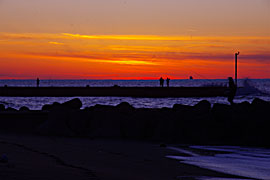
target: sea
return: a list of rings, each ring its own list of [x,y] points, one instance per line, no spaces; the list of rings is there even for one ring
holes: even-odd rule
[[[121,97],[78,97],[82,101],[83,107],[81,108],[93,106],[97,104],[106,105],[116,105],[122,102],[127,102],[136,108],[161,108],[166,107],[171,108],[174,104],[193,105],[197,104],[200,100],[208,100],[211,104],[218,103],[229,104],[226,97],[219,97],[187,98],[143,98]],[[91,87],[110,87],[116,85],[123,87],[159,87],[159,80],[53,80],[49,79],[45,80],[40,79],[40,86],[45,87],[86,87],[87,85]],[[267,101],[270,101],[270,79],[238,79],[238,87],[244,87],[240,92],[238,91],[236,96],[234,102],[239,103],[245,101],[252,102],[254,98],[260,98]],[[44,104],[51,104],[54,102],[65,102],[75,97],[0,97],[0,104],[17,109],[23,106],[25,106],[33,110],[40,110]],[[170,80],[170,87],[189,87],[212,86],[228,86],[228,79],[182,79],[180,80]],[[30,79],[28,80],[0,80],[0,86],[32,87],[36,86],[36,79]]]
[[[199,167],[227,174],[238,176],[240,178],[232,178],[210,177],[195,177],[179,176],[179,179],[189,179],[191,178],[199,180],[270,180],[270,149],[264,148],[247,147],[231,146],[189,146],[188,148],[178,147],[167,147],[172,150],[173,150],[182,154],[183,155],[168,155],[167,158],[178,160],[182,163]],[[188,156],[183,156],[184,153]]]

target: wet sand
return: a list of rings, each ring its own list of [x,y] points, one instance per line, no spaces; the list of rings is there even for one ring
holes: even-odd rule
[[[0,180],[18,179],[23,180],[29,180],[33,179],[38,180],[44,179],[57,180],[66,179],[64,180],[74,179],[81,180],[85,179],[114,180],[155,180],[194,179],[193,177],[207,176],[214,177],[234,177],[232,176],[180,163],[179,161],[166,158],[165,155],[179,155],[179,153],[164,147],[160,147],[160,144],[155,142],[147,142],[131,141],[108,139],[95,139],[56,137],[50,137],[29,135],[21,134],[17,135],[13,134],[0,134],[0,154],[6,153],[9,159],[9,163],[0,163]]]

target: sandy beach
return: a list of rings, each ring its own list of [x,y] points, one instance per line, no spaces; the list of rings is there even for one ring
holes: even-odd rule
[[[189,179],[193,179],[192,177],[202,176],[225,177],[231,176],[208,170],[206,170],[193,166],[181,164],[179,161],[166,158],[165,155],[177,155],[178,153],[165,147],[160,147],[160,144],[151,142],[144,142],[106,139],[91,139],[77,138],[51,137],[27,135],[2,134],[0,137],[0,154],[5,153],[9,159],[9,163],[0,163],[0,180],[6,180],[15,179],[26,180],[33,179],[37,180],[46,179],[76,179],[81,180],[85,179],[116,180],[149,180],[153,179],[158,180]]]

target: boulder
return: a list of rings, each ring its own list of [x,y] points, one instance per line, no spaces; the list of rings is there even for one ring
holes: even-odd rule
[[[263,108],[263,109],[267,107],[270,107],[270,102],[262,100],[263,99],[255,98],[252,102],[252,106],[255,107],[259,108]]]
[[[87,111],[77,110],[73,110],[75,111],[71,111],[69,114],[68,122],[67,123],[69,128],[74,134],[79,136],[83,136],[87,134],[88,122],[89,120]]]
[[[57,107],[62,105],[58,102],[53,102],[52,107]]]
[[[28,107],[24,106],[23,106],[18,110],[21,111],[30,111],[30,109]]]
[[[8,111],[13,112],[17,111],[15,108],[9,107],[5,110]]]
[[[5,106],[2,104],[0,104],[0,111],[5,111]]]
[[[190,110],[192,109],[192,106],[185,105],[179,104],[174,104],[173,106],[173,110],[177,111],[181,111]]]
[[[261,99],[257,98],[256,98],[252,101],[251,105],[251,109],[253,113],[253,118],[256,119],[258,120],[256,121],[265,121],[267,118],[268,120],[270,108],[270,103]]]
[[[44,106],[43,104],[42,111],[50,111],[52,109],[52,105],[46,104]]]
[[[128,110],[134,110],[135,108],[133,106],[126,102],[122,102],[116,106],[117,109],[125,111]]]
[[[56,102],[52,103],[54,104],[45,104],[42,108],[43,111],[50,111],[58,107],[62,106],[60,103]]]
[[[100,110],[108,110],[115,109],[115,106],[107,105],[96,104],[96,105],[89,108],[89,109]]]
[[[37,134],[38,133],[42,135],[49,135],[68,136],[72,136],[75,134],[70,129],[68,123],[70,115],[70,109],[62,106],[60,106],[55,108],[50,111],[48,116],[48,120],[41,124],[37,130]]]
[[[195,111],[201,113],[208,113],[211,109],[211,103],[210,102],[206,100],[203,100],[199,102],[199,103],[194,106]]]
[[[236,103],[232,105],[232,110],[233,108],[234,112],[243,114],[244,115],[249,113],[251,109],[251,104],[249,102],[245,101],[244,102],[238,103]]]
[[[231,105],[229,105],[216,103],[212,106],[214,107],[211,109],[212,118],[213,122],[218,123],[216,124],[222,125],[229,124],[233,122],[233,109]]]
[[[93,137],[112,138],[120,138],[121,136],[121,125],[122,127],[121,121],[119,117],[121,113],[117,112],[116,111],[115,109],[107,108],[97,108],[90,112],[92,116],[88,116],[89,129],[87,133],[89,137]]]
[[[67,108],[72,109],[80,109],[82,107],[82,103],[80,99],[78,98],[74,98],[76,99],[73,99],[63,103],[62,105]]]

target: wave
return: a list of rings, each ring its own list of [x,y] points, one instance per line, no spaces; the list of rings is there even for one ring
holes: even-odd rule
[[[249,96],[249,95],[268,96],[270,95],[270,93],[269,93],[265,91],[263,91],[256,87],[255,86],[250,79],[246,78],[248,79],[244,79],[243,83],[243,87],[237,89],[236,96]]]
[[[184,156],[168,156],[166,157],[178,160],[183,163],[200,167],[220,172],[238,176],[266,180],[270,180],[270,149],[256,148],[231,147],[219,146],[189,146],[190,150],[184,150],[180,148],[172,148],[172,149],[182,153],[187,153],[190,157]],[[216,154],[211,155],[201,154],[195,154],[191,151],[195,149],[202,151],[212,151]],[[217,153],[220,151],[222,153]]]

